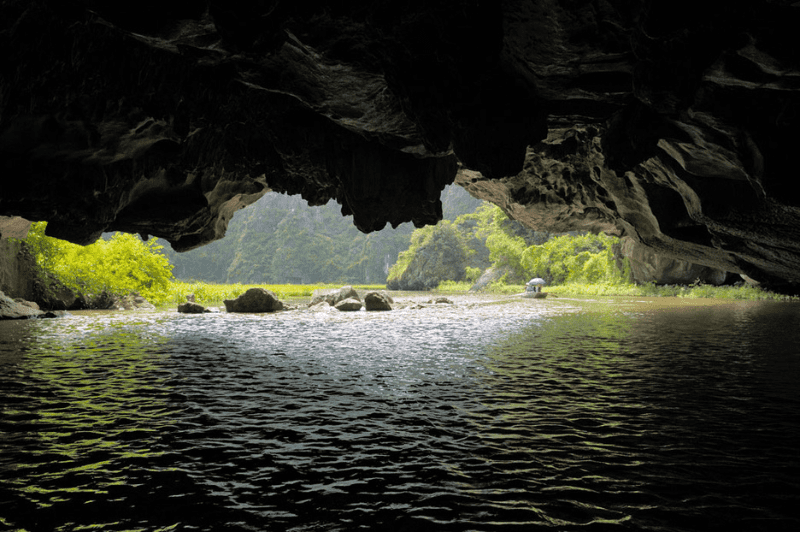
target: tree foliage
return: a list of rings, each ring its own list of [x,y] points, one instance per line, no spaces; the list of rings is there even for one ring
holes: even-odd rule
[[[612,248],[619,239],[603,234],[555,234],[530,230],[510,219],[499,207],[486,203],[472,213],[459,216],[453,224],[444,221],[442,225],[456,229],[467,246],[467,267],[470,277],[474,278],[477,270],[483,270],[489,266],[505,268],[509,273],[503,281],[510,283],[523,283],[532,277],[542,277],[550,284],[574,283],[627,282],[626,275],[617,269]],[[416,258],[435,231],[432,227],[414,231],[411,246],[400,255],[390,274],[390,279],[397,279]]]
[[[342,216],[340,205],[333,201],[321,206],[310,206],[300,197],[268,192],[255,203],[237,212],[229,224],[225,238],[188,252],[178,253],[167,248],[166,253],[175,267],[175,276],[180,279],[216,282],[277,284],[282,283],[303,283],[380,284],[385,283],[389,269],[396,261],[399,253],[409,247],[414,225],[407,223],[366,234],[355,228],[352,216]],[[452,184],[442,192],[443,213],[450,218],[473,211],[482,202],[472,197],[461,187]]]
[[[614,259],[612,247],[618,238],[601,234],[568,235],[558,236],[541,245],[527,247],[520,258],[522,267],[533,276],[543,277],[550,285],[576,282],[583,283],[596,283],[604,281],[622,281],[623,274],[617,269]]]
[[[398,255],[398,260],[390,270],[386,285],[391,289],[420,290],[433,288],[445,280],[461,281],[466,275],[468,251],[463,236],[451,222],[443,221],[438,224],[417,229],[412,235],[410,247]]]
[[[136,236],[117,232],[108,240],[102,239],[88,246],[80,246],[45,235],[46,222],[37,222],[32,225],[26,240],[42,269],[52,274],[68,287],[82,294],[97,294],[104,291],[121,295],[137,292],[155,305],[166,300],[172,276],[172,266],[161,252],[163,247],[155,238],[145,242]]]

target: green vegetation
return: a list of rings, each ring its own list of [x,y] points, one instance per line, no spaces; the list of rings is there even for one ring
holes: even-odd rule
[[[589,234],[575,236],[565,235],[556,237],[543,244],[528,247],[521,253],[519,262],[526,271],[535,273],[552,284],[583,283],[588,284],[599,283],[624,284],[629,278],[629,274],[618,269],[615,263],[612,246],[620,240],[601,233],[597,235]]]
[[[472,285],[476,273],[489,266],[506,271],[502,277],[487,286],[483,291],[500,294],[515,294],[525,291],[525,282],[532,277],[543,277],[547,282],[546,292],[559,296],[625,296],[739,299],[754,300],[782,300],[797,299],[744,284],[717,287],[696,282],[688,286],[646,284],[638,285],[631,282],[630,267],[627,259],[615,258],[613,250],[619,239],[603,234],[567,234],[557,235],[535,232],[521,228],[508,218],[499,207],[485,204],[471,214],[459,216],[452,225],[460,231],[465,242],[469,243],[466,269],[469,281],[462,279],[440,279],[436,290],[442,292],[466,292]],[[391,270],[407,269],[421,248],[413,245],[400,255],[401,260]],[[428,227],[414,232],[411,242],[422,242],[434,233]],[[486,263],[480,265],[481,256]]]
[[[385,284],[390,266],[395,263],[400,252],[409,247],[413,225],[408,223],[367,234],[360,232],[354,225],[352,216],[342,216],[340,205],[333,200],[322,206],[309,206],[303,198],[275,193],[268,193],[255,203],[239,211],[229,223],[225,238],[188,252],[178,253],[167,247],[164,251],[174,266],[174,274],[179,279],[222,283],[277,284],[286,283],[305,284],[324,283],[355,284],[362,283]],[[482,202],[471,197],[463,188],[453,185],[443,190],[442,199],[444,215],[453,218],[461,214],[473,212]]]
[[[686,286],[678,285],[658,285],[651,283],[638,285],[631,283],[572,283],[547,287],[545,291],[561,296],[631,296],[654,297],[707,298],[738,300],[798,300],[798,297],[790,296],[776,293],[745,284],[737,285],[715,286],[697,283]]]
[[[386,231],[365,235],[355,229],[349,217],[341,217],[337,205],[309,209],[301,199],[274,195],[231,222],[229,237],[187,254],[176,254],[154,239],[144,242],[135,235],[116,233],[85,248],[45,236],[46,222],[34,223],[26,240],[40,267],[77,293],[85,295],[110,293],[122,296],[136,291],[155,305],[174,305],[184,302],[187,294],[194,294],[197,301],[209,305],[237,297],[251,287],[266,287],[283,299],[310,297],[314,290],[352,284],[361,289],[382,289],[387,276],[389,289],[413,290],[430,289],[451,293],[466,292],[489,266],[502,273],[483,290],[499,294],[515,294],[525,291],[524,283],[531,277],[543,277],[547,283],[546,291],[557,296],[669,296],[691,298],[757,299],[790,299],[747,285],[715,287],[698,283],[686,286],[633,285],[627,260],[615,257],[613,250],[618,239],[602,234],[553,234],[533,231],[508,218],[499,207],[473,200],[460,189],[446,193],[444,200],[449,214],[455,219],[415,230]],[[231,279],[245,283],[218,284],[201,281],[175,281],[172,260],[181,278],[205,279],[188,273],[204,273],[214,281]]]
[[[172,266],[166,257],[160,253],[162,246],[155,238],[145,242],[136,236],[117,232],[109,240],[102,239],[88,246],[80,246],[45,235],[46,221],[32,224],[26,241],[41,268],[54,276],[71,290],[84,295],[105,292],[121,295],[137,292],[153,304],[166,302],[172,278]]]
[[[776,293],[764,290],[745,284],[741,285],[715,286],[700,284],[693,284],[688,286],[674,285],[658,285],[651,283],[638,285],[633,283],[586,283],[575,282],[564,284],[545,287],[545,291],[555,296],[563,297],[610,296],[665,297],[694,298],[710,298],[736,300],[773,300],[796,301],[800,298]],[[504,294],[516,294],[524,291],[526,286],[519,284],[509,284],[501,282],[497,282],[488,286],[485,291],[489,293]],[[459,282],[445,281],[440,283],[436,290],[445,293],[466,293],[472,285],[468,282]]]
[[[447,221],[443,221],[437,225],[420,228],[412,234],[409,248],[399,254],[398,260],[390,270],[387,281],[387,287],[391,289],[402,287],[406,287],[412,290],[423,290],[433,288],[443,279],[458,281],[465,279],[468,250],[463,236],[453,224]]]

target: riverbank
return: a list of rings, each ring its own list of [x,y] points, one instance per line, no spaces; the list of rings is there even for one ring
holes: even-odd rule
[[[699,301],[800,301],[798,298],[773,293],[749,286],[736,286],[716,287],[703,285],[691,286],[623,285],[589,284],[572,284],[547,287],[548,301],[565,300],[588,300],[597,299],[601,301],[629,298],[654,300]],[[340,288],[339,284],[294,285],[290,284],[276,285],[250,285],[234,284],[228,285],[193,282],[174,282],[169,300],[157,307],[163,311],[174,310],[176,306],[186,301],[187,295],[194,295],[195,301],[206,308],[225,310],[223,300],[234,299],[249,289],[255,287],[265,288],[275,293],[288,309],[305,309],[309,303],[315,290]],[[458,306],[470,306],[501,303],[518,300],[525,289],[524,285],[502,284],[493,284],[489,289],[478,292],[470,291],[468,283],[447,282],[430,291],[388,291],[381,285],[359,285],[353,286],[362,298],[367,292],[377,290],[385,291],[395,301],[392,305],[395,310],[440,305],[435,303],[437,299],[446,298]]]
[[[800,301],[800,297],[776,293],[745,284],[735,285],[716,286],[701,284],[684,285],[626,284],[597,283],[593,284],[573,283],[545,287],[544,291],[553,297],[564,296],[585,296],[589,297],[600,296],[676,297],[681,298],[709,298],[733,300],[757,300]],[[495,283],[489,286],[485,292],[493,294],[516,294],[525,291],[525,285]],[[439,285],[436,291],[446,293],[464,293],[469,291],[470,282],[452,282],[448,281]]]

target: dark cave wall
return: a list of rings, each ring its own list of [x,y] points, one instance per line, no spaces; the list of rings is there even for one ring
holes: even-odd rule
[[[704,2],[641,0],[557,0],[354,2],[326,6],[317,2],[241,1],[107,3],[4,0],[0,4],[0,54],[9,59],[0,66],[0,215],[50,221],[51,234],[77,242],[90,242],[104,231],[127,231],[164,237],[178,249],[189,249],[221,237],[233,212],[271,190],[300,195],[315,206],[335,197],[363,232],[410,220],[421,226],[441,218],[440,190],[454,179],[476,196],[495,202],[527,226],[554,231],[584,229],[626,235],[664,255],[748,276],[773,286],[791,289],[800,283],[800,195],[793,163],[800,113],[800,9],[787,1]]]

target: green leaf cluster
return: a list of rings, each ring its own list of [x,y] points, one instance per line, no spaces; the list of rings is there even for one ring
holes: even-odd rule
[[[551,284],[578,283],[622,282],[624,274],[618,270],[615,262],[612,247],[619,239],[602,233],[596,235],[587,233],[583,235],[565,235],[556,237],[543,244],[527,247],[520,256],[520,263],[523,269],[535,276],[541,277]]]
[[[167,300],[172,275],[172,266],[167,258],[161,252],[163,247],[155,238],[145,242],[135,235],[116,233],[108,239],[101,239],[89,246],[80,246],[44,235],[47,222],[37,222],[32,225],[26,240],[40,267],[54,276],[72,290],[85,295],[106,292],[121,295],[137,292],[155,305]]]

